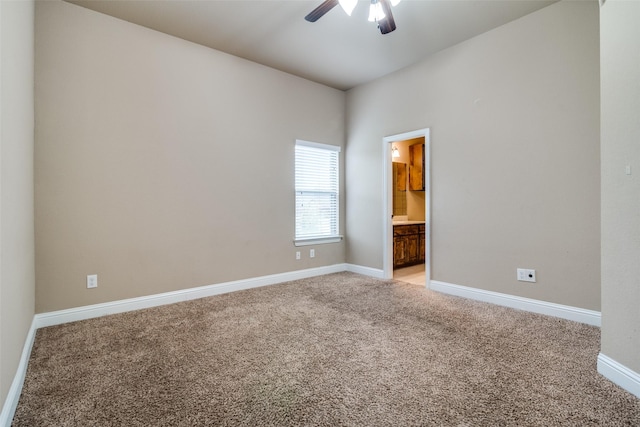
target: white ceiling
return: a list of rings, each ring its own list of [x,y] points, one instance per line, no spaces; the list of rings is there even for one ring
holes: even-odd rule
[[[367,22],[369,0],[360,0],[352,16],[348,17],[338,5],[315,23],[305,22],[304,17],[324,0],[66,0],[72,3],[206,46],[342,90],[346,90],[417,62],[429,55],[549,5],[556,0],[404,0],[393,9],[397,30],[386,35],[381,34],[374,23]]]

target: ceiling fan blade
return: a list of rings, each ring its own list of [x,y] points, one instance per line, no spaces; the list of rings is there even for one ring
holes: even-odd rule
[[[326,0],[315,9],[306,16],[305,15],[305,20],[311,22],[315,22],[336,6],[339,3],[338,0]]]
[[[382,34],[386,34],[391,32],[395,30],[396,26],[389,2],[389,0],[379,0],[382,6],[385,16],[385,18],[379,21],[378,24],[380,30]]]

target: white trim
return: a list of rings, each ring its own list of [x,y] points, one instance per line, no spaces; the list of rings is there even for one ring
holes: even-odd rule
[[[640,374],[635,372],[602,353],[599,353],[597,361],[597,372],[606,378],[637,397],[640,398]]]
[[[0,414],[0,426],[10,426],[20,397],[37,328],[50,326],[112,314],[159,306],[242,290],[254,288],[333,273],[347,271],[383,279],[385,271],[374,268],[345,263],[228,282],[147,296],[39,314],[35,315],[27,335],[18,367]],[[534,300],[435,281],[430,281],[430,289],[441,292],[559,317],[599,326],[601,313],[592,311]],[[598,372],[610,380],[636,395],[640,398],[640,376],[601,353],[598,357]]]
[[[346,271],[364,275],[380,279],[384,279],[384,271],[380,269],[351,264],[346,264]]]
[[[429,289],[439,292],[463,297],[467,298],[522,310],[556,317],[600,327],[601,325],[601,312],[564,305],[501,293],[463,286],[432,280],[429,285]]]
[[[38,314],[33,317],[37,328],[51,326],[80,320],[84,320],[103,316],[191,300],[216,295],[286,282],[311,277],[339,272],[346,271],[346,264],[336,264],[327,266],[276,274],[216,284],[176,291],[116,301]]]
[[[305,146],[315,148],[323,149],[332,151],[341,152],[341,147],[336,145],[332,145],[314,142],[296,139],[296,145]]]
[[[432,221],[431,216],[431,189],[432,185],[431,180],[431,152],[430,129],[428,128],[424,130],[425,134],[425,150],[424,148],[425,163],[427,171],[422,172],[426,174],[425,177],[425,237],[425,271],[426,285],[431,281],[431,226]],[[392,249],[392,253],[393,255],[393,247]]]
[[[390,136],[384,137],[382,145],[383,195],[383,278],[388,279],[393,279],[393,235],[392,214],[393,210],[392,205],[393,200],[392,189],[392,162],[390,156],[390,144],[395,142],[424,137],[425,141],[425,229],[426,236],[425,249],[425,271],[426,283],[429,283],[431,276],[431,189],[430,128],[425,128],[417,130]]]
[[[0,426],[4,426],[8,427],[11,425],[20,397],[24,382],[33,344],[35,339],[36,325],[35,318],[32,322],[25,341],[17,369],[0,414]]]
[[[322,244],[337,243],[343,240],[343,235],[337,235],[335,236],[319,237],[294,240],[294,244],[296,247],[305,246],[309,246],[318,244]]]
[[[327,266],[270,275],[175,291],[141,297],[38,314],[35,315],[25,341],[20,361],[0,414],[0,427],[7,427],[11,425],[20,397],[37,328],[57,325],[80,320],[84,320],[108,315],[164,305],[232,292],[276,284],[328,274],[346,271],[355,271],[363,274],[367,271],[375,272],[375,270],[346,264],[336,264]]]

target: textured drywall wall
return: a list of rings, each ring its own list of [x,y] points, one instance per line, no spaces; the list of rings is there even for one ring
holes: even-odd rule
[[[34,263],[33,155],[34,139],[34,104],[33,89],[34,67],[34,1],[0,1],[0,99],[0,262],[0,405],[5,402],[8,391],[15,376],[27,335],[33,319],[35,282]]]
[[[43,312],[345,262],[344,243],[315,246],[316,257],[296,261],[294,244],[294,148],[296,138],[344,146],[345,93],[65,2],[39,2],[36,7],[36,312]],[[86,275],[98,274],[98,289],[86,290]]]
[[[413,66],[347,93],[347,219],[348,237],[347,262],[375,268],[383,267],[383,200],[381,140],[385,137],[428,127],[431,133],[432,231],[432,279],[472,287],[600,311],[600,244],[599,61],[598,4],[594,2],[559,2],[441,52]],[[537,269],[537,284],[528,284],[516,281],[516,267]]]
[[[601,101],[602,203],[602,353],[640,374],[640,158],[640,39],[640,2],[616,1],[606,1],[601,8]],[[625,169],[630,166],[630,175]]]

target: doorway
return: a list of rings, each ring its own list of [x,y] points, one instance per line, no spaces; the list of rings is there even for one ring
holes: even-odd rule
[[[410,268],[395,268],[399,280],[423,284],[429,289],[431,274],[431,219],[430,204],[431,194],[430,163],[430,130],[426,128],[418,130],[385,137],[382,144],[383,168],[383,277],[387,279],[394,279],[394,263],[398,267],[405,264],[399,263],[398,251],[405,251],[405,234],[407,234],[406,240],[411,247],[411,254],[416,250],[412,247],[417,240],[418,251],[424,251],[424,264],[421,260],[417,263],[412,258],[408,259]],[[407,182],[411,185],[411,171],[415,171],[417,167],[418,148],[422,148],[424,159],[421,163],[423,184],[423,190],[407,188],[407,193],[415,199],[420,201],[424,198],[424,206],[418,206],[416,216],[412,218],[410,205],[406,216],[397,216],[394,222],[394,192],[398,189],[394,184],[398,179],[394,173],[393,156],[394,149],[404,150],[413,145],[421,145],[412,152],[416,155],[410,157],[406,152],[395,153],[401,159],[410,159],[411,164],[407,164]],[[394,228],[396,228],[396,238],[394,243]],[[413,236],[413,232],[422,234]],[[397,252],[394,258],[394,246]]]

